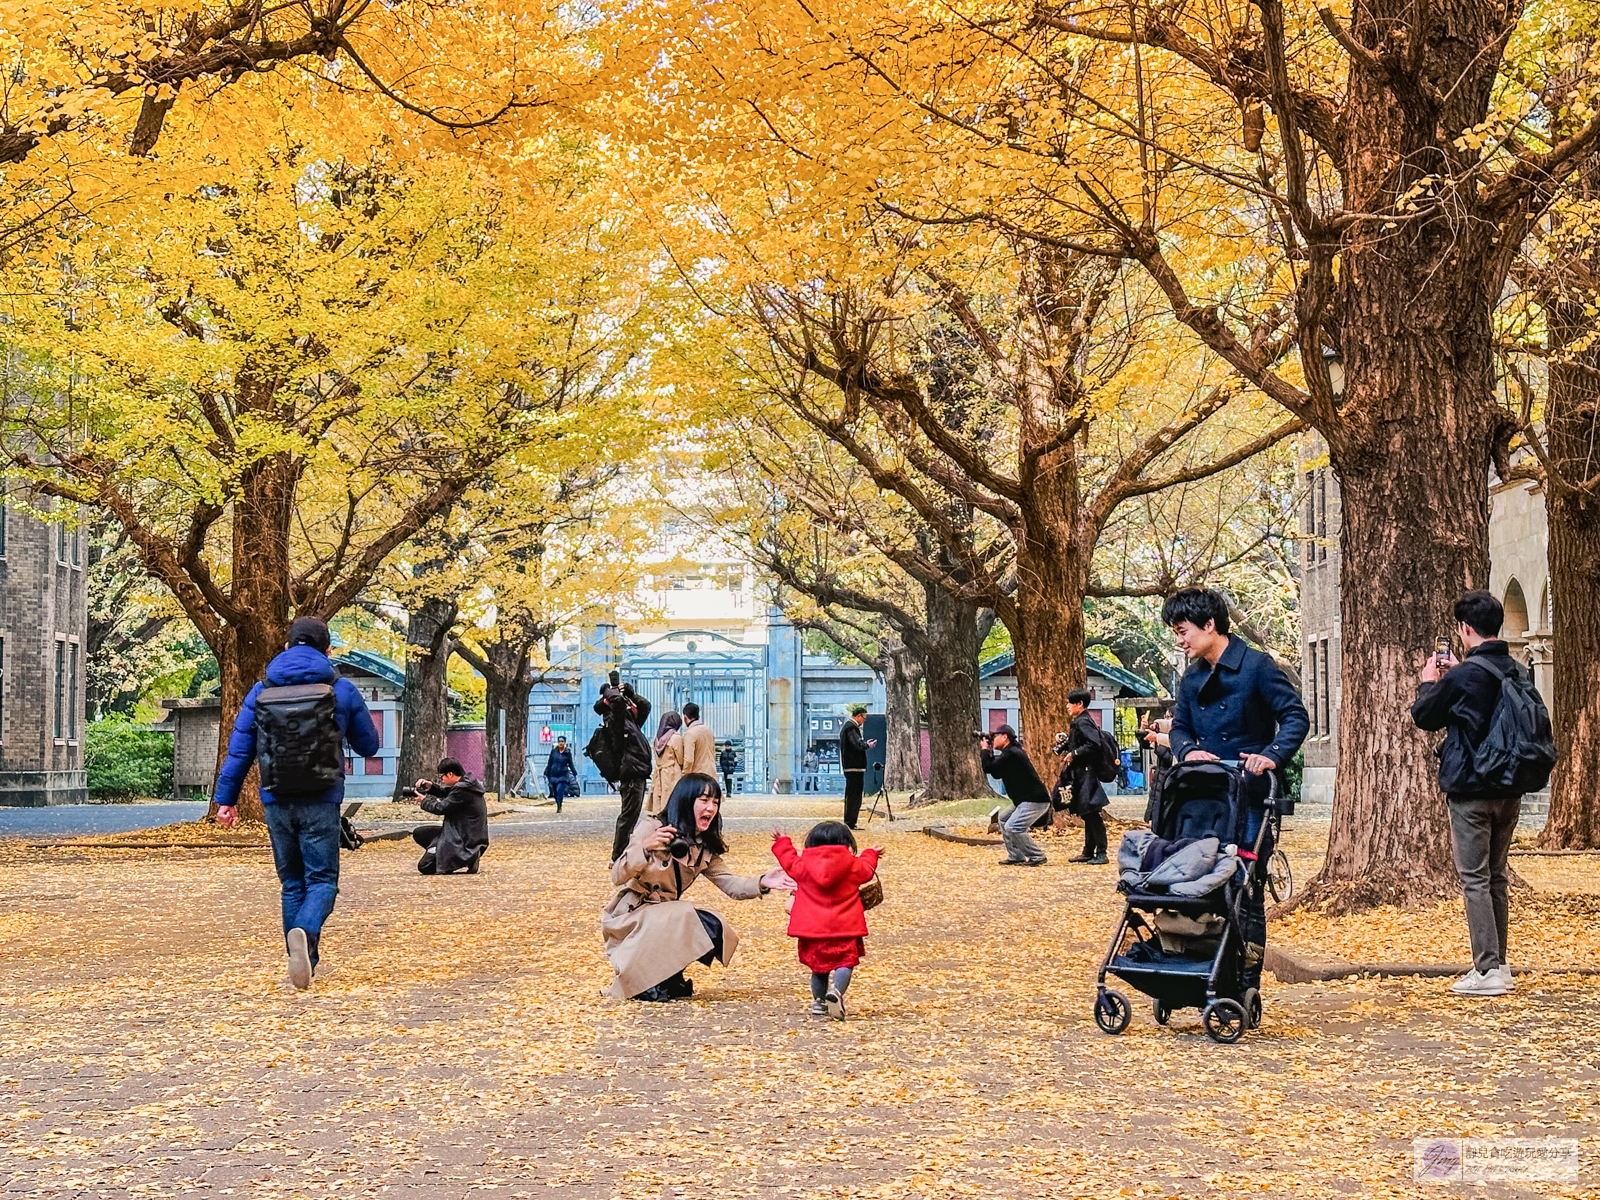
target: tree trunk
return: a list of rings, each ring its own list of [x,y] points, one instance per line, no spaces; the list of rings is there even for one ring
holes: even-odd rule
[[[1600,346],[1586,341],[1594,335],[1595,320],[1584,311],[1585,302],[1592,303],[1592,281],[1600,267],[1600,239],[1578,236],[1568,239],[1559,225],[1552,237],[1552,260],[1539,294],[1547,316],[1550,363],[1544,437],[1552,476],[1545,490],[1548,521],[1549,588],[1553,612],[1553,694],[1550,698],[1558,760],[1552,777],[1550,809],[1539,843],[1549,848],[1580,849],[1600,847],[1600,623],[1595,622],[1595,597],[1600,595],[1600,498],[1574,487],[1596,474],[1594,431],[1600,412]],[[1580,173],[1580,196],[1591,203],[1600,198],[1600,154],[1589,154]]]
[[[976,606],[955,598],[944,588],[935,584],[924,584],[928,651],[926,657],[926,684],[930,754],[930,764],[925,798],[935,800],[987,797],[993,794],[983,773],[976,744],[969,734],[977,727],[981,706],[978,671],[980,646]]]
[[[489,669],[483,673],[486,681],[486,724],[485,787],[491,789],[498,789],[500,752],[499,714],[503,708],[506,716],[507,767],[505,781],[507,795],[518,793],[526,770],[526,746],[528,697],[531,686],[528,669],[529,644],[514,638],[509,641],[496,640],[486,645],[485,658]]]
[[[1040,776],[1049,783],[1060,768],[1050,748],[1055,734],[1070,729],[1067,693],[1086,684],[1084,597],[1087,581],[1087,564],[1078,547],[1076,524],[1077,493],[1062,495],[1062,483],[1031,488],[1031,502],[1024,508],[1024,524],[1017,537],[1017,582],[1014,624],[1011,629],[1016,668],[1024,745]]]
[[[264,679],[267,665],[283,649],[290,620],[289,569],[289,533],[300,466],[289,455],[279,454],[248,467],[241,478],[240,493],[233,507],[231,601],[246,619],[221,625],[218,644],[211,646],[219,665],[221,712],[217,758],[219,772],[226,755],[228,739],[245,697],[255,683]],[[253,766],[239,797],[237,812],[243,820],[263,821],[258,770]]]
[[[1441,340],[1392,339],[1387,349],[1375,340],[1365,347],[1367,385],[1389,398],[1381,452],[1364,443],[1335,442],[1329,449],[1341,483],[1341,599],[1342,631],[1338,766],[1327,858],[1300,902],[1327,903],[1335,913],[1381,904],[1411,904],[1457,894],[1445,805],[1437,786],[1436,734],[1421,733],[1409,719],[1420,668],[1436,638],[1454,629],[1452,605],[1464,590],[1488,586],[1487,517],[1492,427],[1469,427],[1482,410],[1474,396],[1463,400],[1459,392],[1487,386],[1482,360],[1463,370]],[[1490,344],[1488,327],[1481,329],[1482,346]]]
[[[448,725],[447,670],[451,652],[450,635],[458,612],[455,599],[428,599],[408,614],[407,633],[408,652],[403,703],[402,737],[397,766],[397,789],[414,784],[418,778],[433,777],[440,759],[446,754]]]
[[[885,765],[885,783],[890,791],[912,791],[921,785],[919,694],[925,668],[921,659],[908,647],[901,645],[884,648],[884,672],[886,687],[886,745],[878,750]],[[880,759],[869,749],[869,764]]]

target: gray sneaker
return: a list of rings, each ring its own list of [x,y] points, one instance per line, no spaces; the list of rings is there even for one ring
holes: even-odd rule
[[[287,935],[288,958],[288,978],[295,988],[302,990],[309,988],[312,980],[312,967],[309,955],[308,941],[305,930],[300,928],[291,928]]]
[[[811,1004],[808,1015],[813,1018],[826,1018],[829,1014],[824,1000],[816,999]]]

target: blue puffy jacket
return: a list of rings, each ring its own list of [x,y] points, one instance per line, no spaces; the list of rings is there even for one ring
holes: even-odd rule
[[[339,677],[334,664],[316,648],[298,644],[277,655],[266,669],[266,683],[276,686],[334,683],[338,725],[348,745],[361,757],[376,755],[381,741],[361,694],[352,682]],[[214,799],[219,806],[234,805],[256,755],[255,707],[258,694],[266,684],[258,682],[247,694],[230,735],[227,757],[219,774]],[[343,778],[319,796],[305,798],[314,802],[341,803],[344,797]],[[260,795],[264,804],[274,803],[273,793],[263,788]]]

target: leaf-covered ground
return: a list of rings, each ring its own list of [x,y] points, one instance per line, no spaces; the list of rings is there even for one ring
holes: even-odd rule
[[[721,1196],[1437,1196],[1412,1180],[1411,1139],[1425,1134],[1582,1137],[1594,1185],[1600,1027],[1594,980],[1530,976],[1505,1000],[1460,1001],[1438,980],[1267,986],[1265,1027],[1232,1048],[1210,1044],[1191,1011],[1158,1028],[1142,1002],[1126,1035],[1106,1038],[1090,1018],[1094,971],[1117,908],[1110,867],[998,868],[995,850],[887,833],[886,892],[843,1026],[805,1017],[805,984],[777,900],[716,905],[747,937],[732,969],[695,968],[697,999],[669,1006],[606,1002],[596,915],[607,894],[600,834],[556,832],[498,840],[478,877],[418,878],[410,845],[379,842],[345,858],[344,888],[324,945],[335,970],[305,995],[284,993],[271,858],[262,851],[73,852],[0,848],[9,877],[0,929],[0,1177],[9,1191],[66,1196],[534,1196],[639,1198]],[[1538,922],[1519,922],[1516,960],[1538,963],[1594,922],[1541,909]],[[1460,933],[1457,909],[1381,919],[1374,927],[1418,926],[1416,954]],[[729,859],[754,871],[770,864],[764,835],[737,833]],[[1571,1188],[1489,1186],[1480,1195],[1572,1194]]]

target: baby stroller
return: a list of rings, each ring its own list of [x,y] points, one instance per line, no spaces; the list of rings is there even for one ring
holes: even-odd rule
[[[1267,865],[1257,858],[1268,823],[1275,820],[1279,804],[1277,777],[1271,772],[1265,815],[1252,847],[1242,844],[1249,824],[1248,778],[1238,763],[1208,762],[1178,764],[1167,777],[1153,834],[1162,839],[1217,837],[1221,848],[1238,847],[1238,859],[1223,855],[1215,859],[1222,876],[1202,894],[1182,895],[1119,883],[1127,902],[1098,973],[1094,1017],[1106,1034],[1121,1034],[1131,1020],[1131,1005],[1126,995],[1105,986],[1108,972],[1152,998],[1156,1023],[1165,1025],[1175,1009],[1200,1007],[1205,1031],[1217,1043],[1233,1043],[1260,1020],[1260,998],[1255,988],[1244,988],[1245,944],[1240,932],[1239,909],[1247,889],[1263,885]]]

